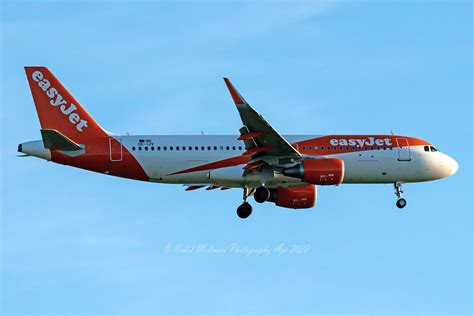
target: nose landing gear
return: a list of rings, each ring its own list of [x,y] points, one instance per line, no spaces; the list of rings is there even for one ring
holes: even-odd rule
[[[396,193],[398,200],[397,198],[396,206],[401,209],[405,207],[407,203],[405,199],[402,196],[403,191],[402,190],[402,182],[398,182],[398,181],[394,183],[395,195]]]
[[[247,198],[252,194],[253,190],[249,190],[248,188],[244,188],[243,193],[243,202],[237,209],[237,214],[240,218],[245,219],[249,217],[251,215],[252,211],[252,206],[247,202]]]
[[[400,207],[400,209],[405,207],[407,203],[405,199],[403,198],[401,198],[397,200],[396,204],[399,209]]]

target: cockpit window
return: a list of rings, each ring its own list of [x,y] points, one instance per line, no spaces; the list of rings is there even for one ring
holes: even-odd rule
[[[430,147],[431,152],[437,152],[438,151],[435,147],[431,146]]]
[[[429,152],[430,151],[429,146],[424,146],[424,150],[425,152]]]

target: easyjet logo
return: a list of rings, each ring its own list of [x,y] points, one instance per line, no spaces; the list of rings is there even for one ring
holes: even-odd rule
[[[72,103],[68,105],[68,103],[61,95],[56,88],[52,87],[50,81],[44,78],[43,73],[39,71],[35,71],[32,75],[32,79],[37,82],[39,87],[43,90],[50,99],[50,105],[54,107],[59,107],[60,111],[66,116],[67,116],[70,123],[76,126],[76,128],[79,132],[83,132],[83,128],[88,127],[86,120],[81,119],[80,115],[76,112],[77,106]]]
[[[334,146],[356,146],[356,145],[360,147],[367,146],[392,146],[392,143],[390,138],[383,138],[367,137],[368,138],[350,139],[343,138],[339,139],[332,139],[330,140],[330,144]]]

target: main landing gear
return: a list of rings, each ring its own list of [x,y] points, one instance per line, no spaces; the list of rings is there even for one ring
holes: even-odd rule
[[[396,203],[397,207],[401,209],[405,207],[407,203],[406,201],[402,196],[403,191],[402,190],[402,183],[397,181],[397,182],[394,183],[395,194],[397,195],[397,199],[398,198]]]
[[[246,187],[245,187],[243,191],[243,202],[237,209],[237,214],[240,218],[245,219],[251,215],[252,211],[252,206],[247,202],[247,198],[252,194],[252,191]]]

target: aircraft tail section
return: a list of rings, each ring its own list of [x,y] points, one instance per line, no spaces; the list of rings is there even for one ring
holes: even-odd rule
[[[43,140],[44,147],[48,149],[54,149],[64,151],[76,151],[84,149],[78,144],[73,141],[66,136],[62,134],[55,130],[49,129],[42,129],[41,132]]]
[[[47,67],[25,67],[25,70],[38,115],[42,130],[54,130],[68,138],[74,142],[82,144],[87,143],[88,139],[107,136],[107,132],[96,122],[73,96],[49,70]]]

